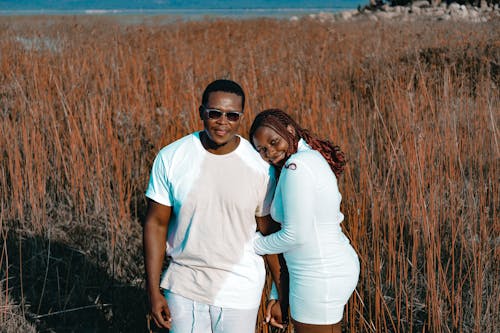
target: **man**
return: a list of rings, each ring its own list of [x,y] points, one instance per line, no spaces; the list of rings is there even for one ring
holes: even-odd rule
[[[203,94],[199,114],[205,129],[184,137],[162,149],[154,161],[146,194],[149,203],[143,233],[147,286],[152,318],[159,327],[170,328],[171,332],[198,332],[253,333],[265,278],[264,261],[253,251],[253,240],[257,224],[261,231],[269,227],[268,217],[275,184],[274,176],[269,165],[263,161],[248,141],[236,134],[243,117],[245,96],[241,87],[231,80],[216,80],[208,85]],[[160,276],[166,249],[171,261],[160,282]]]

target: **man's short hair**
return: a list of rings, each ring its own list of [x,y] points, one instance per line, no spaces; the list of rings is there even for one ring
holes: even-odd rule
[[[220,79],[212,82],[206,87],[203,93],[202,98],[202,105],[207,105],[210,93],[220,91],[234,94],[241,97],[242,101],[242,112],[245,104],[245,95],[243,90],[240,85],[233,81],[224,79]]]

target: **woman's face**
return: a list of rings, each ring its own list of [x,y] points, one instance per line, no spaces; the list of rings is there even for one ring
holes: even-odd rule
[[[274,130],[272,128],[264,126],[260,126],[255,132],[252,139],[255,147],[263,159],[271,164],[276,167],[281,168],[289,156],[288,149],[289,149],[289,145],[286,139],[285,139]]]

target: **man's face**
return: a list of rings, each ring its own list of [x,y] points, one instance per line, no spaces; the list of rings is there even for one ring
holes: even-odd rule
[[[206,109],[214,109],[226,113],[233,112],[242,113],[242,98],[235,94],[221,91],[211,92],[206,105],[200,107],[200,115],[204,124],[205,131],[211,141],[220,146],[224,145],[234,139],[238,131],[242,119],[242,115],[235,121],[231,115],[224,114],[216,119],[210,118]],[[217,115],[217,112],[211,113]]]

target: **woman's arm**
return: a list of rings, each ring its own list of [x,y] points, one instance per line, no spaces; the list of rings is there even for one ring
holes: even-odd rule
[[[281,230],[265,237],[258,237],[254,242],[255,251],[259,254],[268,254],[283,253],[295,248],[305,242],[312,226],[314,206],[314,175],[310,169],[303,163],[297,160],[293,160],[286,164],[290,167],[282,169],[280,182],[281,190],[281,200],[276,200],[283,204],[284,219],[281,226]]]

